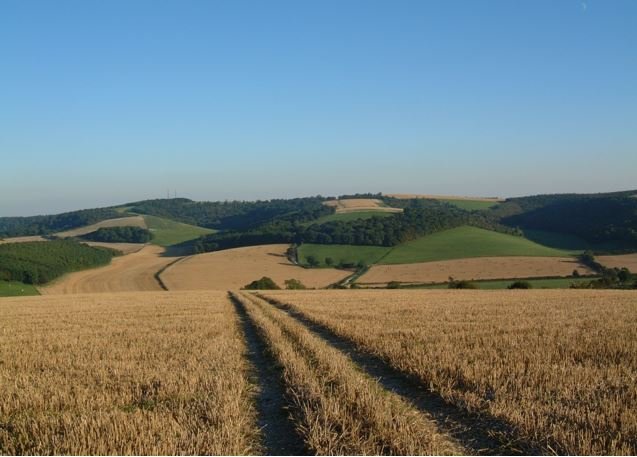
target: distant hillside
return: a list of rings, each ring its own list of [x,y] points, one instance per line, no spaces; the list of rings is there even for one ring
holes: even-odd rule
[[[39,235],[48,235],[53,233],[65,231],[92,224],[108,219],[120,218],[123,215],[112,208],[99,208],[74,211],[55,215],[45,215],[25,217],[0,217],[0,238],[11,237]]]
[[[602,194],[568,194],[542,195],[510,199],[494,208],[491,213],[506,225],[523,229],[540,230],[576,236],[603,250],[630,250],[637,249],[637,200],[634,196],[637,191],[627,191]]]

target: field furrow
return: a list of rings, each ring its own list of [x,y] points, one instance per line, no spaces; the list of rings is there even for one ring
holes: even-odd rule
[[[293,318],[253,295],[236,293],[235,297],[261,332],[274,355],[283,368],[288,397],[294,405],[291,412],[310,450],[318,454],[459,454],[467,451],[450,437],[440,433],[434,421],[360,371],[346,355],[328,345]]]

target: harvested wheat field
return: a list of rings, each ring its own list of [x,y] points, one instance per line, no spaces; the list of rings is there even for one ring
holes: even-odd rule
[[[596,260],[603,265],[610,268],[628,268],[632,272],[637,272],[637,253],[632,254],[619,255],[605,256],[600,256],[596,257]]]
[[[44,295],[93,293],[136,291],[157,291],[163,289],[155,277],[156,273],[179,258],[162,256],[164,248],[153,245],[146,245],[137,252],[113,259],[110,265],[98,268],[71,273],[47,285],[39,287],[39,291]]]
[[[574,258],[544,257],[511,257],[486,257],[459,259],[408,264],[382,265],[375,265],[356,282],[361,284],[376,285],[386,284],[391,281],[397,281],[403,283],[437,283],[446,282],[450,276],[458,280],[472,280],[505,279],[540,277],[570,276],[576,269],[581,276],[595,273]]]
[[[476,415],[494,433],[509,436],[514,447],[526,444],[537,446],[535,453],[635,455],[637,447],[637,293],[629,291],[356,291],[269,291],[263,294],[314,325],[319,324],[325,328],[322,332],[350,342],[360,351],[378,360],[409,379],[416,378],[423,387],[468,416]]]
[[[417,194],[387,194],[388,197],[396,198],[401,199],[415,199],[419,198],[424,199],[448,200],[471,201],[494,202],[500,202],[505,200],[495,197],[475,197],[461,196],[439,195]]]
[[[423,454],[448,455],[463,454],[466,450],[451,437],[440,432],[434,420],[397,395],[384,389],[375,379],[363,373],[351,359],[340,350],[333,347],[291,316],[253,295],[244,293],[234,293],[234,298],[260,332],[272,355],[282,368],[287,397],[291,400],[289,408],[295,429],[299,431],[307,450],[316,455],[419,455]]]
[[[253,389],[248,380],[248,367],[243,355],[246,350],[233,308],[224,293],[190,294],[137,293],[131,294],[25,298],[0,300],[2,327],[0,334],[0,454],[89,455],[157,455],[246,454],[258,452],[259,433],[252,404]]]
[[[402,212],[402,209],[385,206],[381,200],[377,199],[342,199],[340,200],[330,200],[322,203],[327,206],[334,207],[337,213],[344,213],[360,211],[368,211],[372,210],[376,211],[397,212]]]
[[[128,216],[130,217],[125,217],[105,220],[94,224],[70,230],[57,233],[55,235],[62,238],[75,237],[81,236],[95,231],[100,228],[132,226],[136,227],[147,228],[144,218],[141,216]]]
[[[272,278],[280,287],[284,287],[284,281],[288,279],[299,279],[306,287],[317,288],[325,287],[349,276],[351,272],[334,269],[306,269],[291,263],[286,256],[287,244],[273,244],[231,249],[191,256],[167,268],[159,277],[169,290],[218,290],[239,289],[251,282],[264,276]]]
[[[39,236],[25,236],[21,237],[17,237],[3,238],[5,239],[0,238],[0,244],[18,243],[27,242],[42,241],[46,241],[45,237]]]

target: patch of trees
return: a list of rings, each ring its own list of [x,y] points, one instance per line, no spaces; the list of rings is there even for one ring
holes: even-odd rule
[[[70,212],[54,215],[46,215],[23,217],[0,217],[0,238],[24,236],[42,235],[46,235],[57,232],[64,231],[92,224],[105,220],[121,217],[122,215],[110,208],[101,208],[97,209],[89,209]]]
[[[0,246],[0,279],[38,285],[46,283],[67,273],[84,269],[107,265],[118,252],[114,250],[100,247],[92,247],[70,240],[55,240],[53,241],[44,241],[4,244]]]
[[[333,213],[335,209],[324,205],[325,198],[318,196],[316,197],[254,201],[197,202],[186,199],[167,199],[151,200],[134,203],[131,211],[139,213],[163,217],[199,226],[220,230],[250,230],[268,223],[279,221],[302,223]]]
[[[153,234],[149,230],[139,227],[126,226],[122,227],[107,227],[101,228],[96,231],[83,235],[82,238],[92,241],[105,242],[140,243],[147,243],[153,238]]]
[[[616,289],[633,289],[637,288],[637,277],[631,273],[628,268],[608,268],[596,261],[592,252],[588,251],[578,257],[581,263],[587,266],[597,273],[602,277],[586,282],[572,283],[570,288]]]
[[[278,290],[281,288],[270,278],[265,276],[260,279],[253,281],[245,286],[244,285],[244,289],[251,290]]]

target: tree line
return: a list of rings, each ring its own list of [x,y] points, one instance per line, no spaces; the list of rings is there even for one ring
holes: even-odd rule
[[[152,232],[144,228],[131,226],[124,226],[120,227],[104,227],[90,233],[83,235],[82,238],[87,240],[101,242],[141,243],[146,243],[152,240],[153,236]]]

